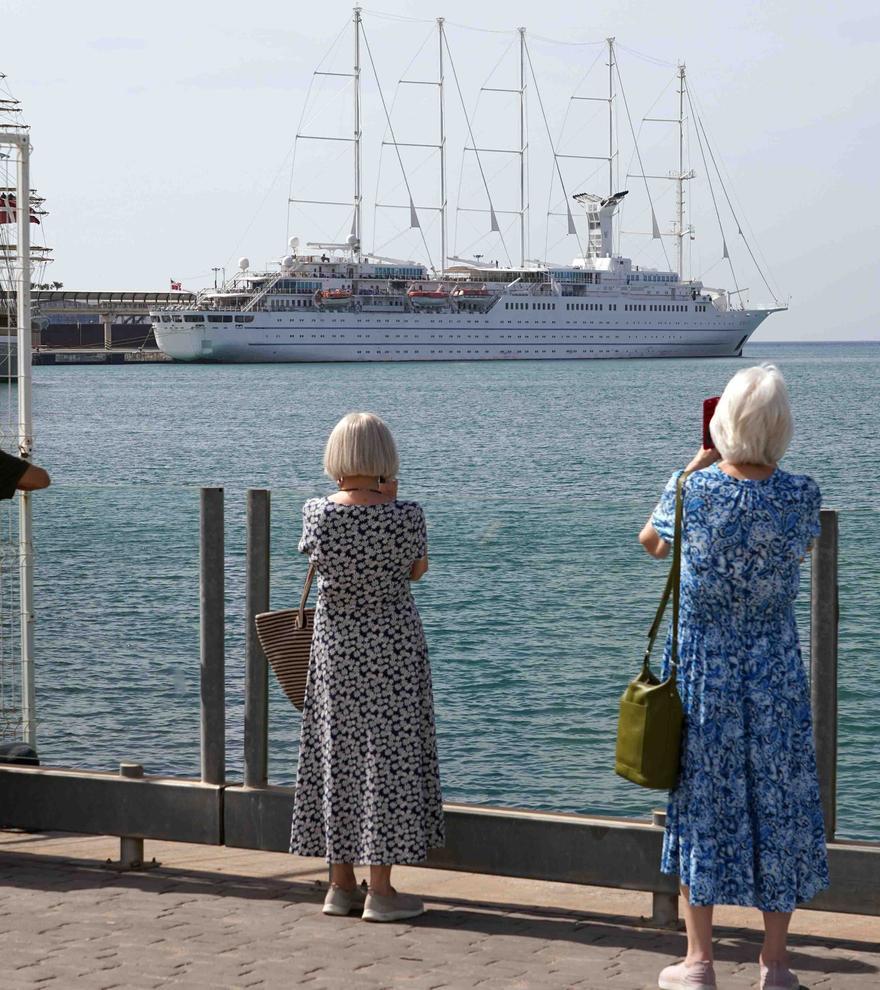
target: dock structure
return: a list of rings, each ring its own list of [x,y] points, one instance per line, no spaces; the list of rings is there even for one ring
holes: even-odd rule
[[[93,353],[100,350],[156,350],[156,343],[152,333],[149,312],[155,308],[191,304],[195,294],[185,291],[76,290],[60,288],[33,288],[31,294],[34,322],[34,347],[38,354],[49,352],[71,353],[77,351]],[[38,360],[34,363],[50,363]]]
[[[293,789],[271,785],[268,778],[267,664],[255,635],[247,638],[243,784],[226,780],[224,761],[226,737],[224,636],[222,626],[225,610],[223,489],[203,489],[201,509],[201,780],[146,776],[139,765],[124,764],[119,775],[70,769],[0,766],[0,827],[119,837],[117,868],[140,867],[145,859],[143,839],[214,847],[205,855],[222,873],[246,851],[287,852]],[[606,888],[602,896],[608,904],[625,903],[619,898],[650,895],[650,916],[644,924],[659,929],[677,929],[679,905],[676,879],[659,872],[663,816],[642,820],[451,804],[446,806],[447,846],[432,853],[421,876],[424,890],[452,890],[455,874],[467,874],[484,902],[509,881],[537,885],[569,885],[588,899],[593,888]],[[869,916],[858,924],[880,941],[880,842],[851,842],[836,839],[836,702],[837,692],[837,513],[823,509],[820,535],[812,560],[811,676],[818,764],[828,838],[831,886],[804,907],[811,911]],[[248,492],[247,535],[247,617],[265,609],[269,601],[270,493],[264,489]],[[312,961],[311,920],[300,929],[300,915],[317,918],[314,885],[296,896],[294,878],[326,876],[325,865],[285,859],[285,889],[267,897],[303,901],[292,914],[309,947],[300,946]],[[880,969],[880,944],[875,944],[856,968],[823,970],[824,988],[874,986]],[[566,957],[591,958],[590,920],[568,920]],[[564,982],[515,982],[513,973],[499,968],[484,987],[599,986],[605,983],[576,982],[567,968]],[[520,936],[529,923],[518,926],[488,916],[481,923],[488,930]],[[627,945],[645,942],[630,920],[628,934],[618,931],[609,936]],[[528,939],[543,953],[545,949],[536,933],[518,944],[525,973]],[[441,939],[439,954],[467,951],[454,939]],[[751,986],[739,965],[729,986]],[[375,986],[398,985],[384,969]],[[601,964],[623,974],[617,954]],[[663,943],[666,955],[682,954],[678,943]],[[433,925],[428,920],[412,924],[414,945],[421,937],[414,929]],[[445,929],[457,923],[435,918],[433,928]],[[168,889],[188,885],[175,872]],[[139,890],[163,887],[153,879],[137,886]],[[465,987],[476,984],[454,980],[437,986]],[[334,935],[318,942],[332,954]],[[542,921],[537,932],[553,931],[557,924]],[[641,987],[644,983],[615,979],[615,985]],[[47,871],[46,860],[34,861],[33,869]],[[848,921],[837,919],[836,930],[845,930]],[[83,851],[98,849],[81,839]],[[329,981],[314,986],[350,985]],[[601,963],[607,943],[595,958]],[[15,848],[28,853],[26,841]],[[871,975],[861,983],[854,974]],[[374,986],[369,978],[357,986]]]

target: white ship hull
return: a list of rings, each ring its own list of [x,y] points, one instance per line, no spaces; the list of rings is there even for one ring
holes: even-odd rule
[[[564,311],[564,301],[555,316],[539,310],[532,319],[520,313],[458,314],[273,313],[269,312],[223,314],[228,322],[218,322],[220,314],[182,313],[154,315],[153,329],[159,348],[179,361],[246,362],[314,362],[534,360],[697,357],[739,356],[745,343],[772,310],[738,310],[722,313],[709,306],[709,313],[669,313],[667,320],[654,313],[649,326],[644,313],[609,313],[589,323]]]

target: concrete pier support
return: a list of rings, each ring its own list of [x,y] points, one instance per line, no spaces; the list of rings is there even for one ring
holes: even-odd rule
[[[113,318],[112,314],[101,313],[101,318],[104,334],[104,349],[108,351],[112,349],[112,332]]]

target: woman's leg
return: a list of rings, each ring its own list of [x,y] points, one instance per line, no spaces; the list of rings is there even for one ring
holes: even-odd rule
[[[694,906],[690,904],[689,890],[683,883],[680,888],[683,899],[683,907],[688,943],[688,950],[685,962],[688,966],[700,961],[713,962],[712,928],[713,920],[713,906]]]
[[[765,935],[760,959],[765,966],[774,963],[787,964],[787,936],[792,912],[763,912]]]
[[[353,890],[356,886],[356,879],[353,864],[347,863],[332,863],[330,867],[330,879],[331,883],[347,891]]]
[[[381,896],[390,896],[393,892],[390,881],[392,865],[371,865],[369,887],[371,891]]]

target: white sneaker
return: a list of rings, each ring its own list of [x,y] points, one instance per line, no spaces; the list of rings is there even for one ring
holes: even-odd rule
[[[800,982],[797,976],[782,963],[771,963],[767,965],[760,963],[760,990],[799,990]]]
[[[325,915],[336,916],[347,916],[353,909],[363,907],[366,897],[366,886],[363,882],[360,886],[355,886],[352,890],[347,890],[335,884],[331,884],[326,896],[322,910]]]
[[[658,987],[662,990],[716,990],[717,984],[712,962],[698,962],[688,966],[683,962],[663,969],[658,980]]]
[[[423,902],[417,896],[399,893],[395,889],[391,895],[385,897],[370,890],[367,894],[363,914],[363,920],[373,922],[389,922],[402,920],[415,917],[423,914],[425,910]]]

